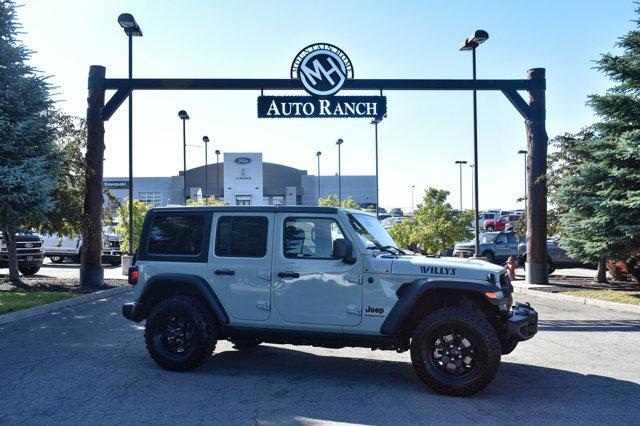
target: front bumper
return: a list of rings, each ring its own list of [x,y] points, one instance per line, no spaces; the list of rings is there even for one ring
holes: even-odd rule
[[[538,314],[529,304],[517,303],[516,304],[509,313],[507,319],[507,336],[508,340],[524,341],[532,338],[537,333],[538,325]]]

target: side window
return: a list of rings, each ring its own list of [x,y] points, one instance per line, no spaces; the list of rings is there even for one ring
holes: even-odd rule
[[[497,237],[496,242],[497,243],[506,243],[506,236],[503,234],[501,234]]]
[[[159,215],[154,218],[149,235],[148,246],[147,245],[149,254],[172,255],[198,255],[201,250],[204,228],[205,218],[200,215]]]
[[[224,216],[219,219],[217,224],[215,254],[219,257],[254,257],[259,258],[265,256],[267,251],[268,227],[268,221],[266,217],[260,216]]]
[[[515,244],[517,243],[517,239],[515,234],[514,233],[510,233],[508,234],[507,235],[507,242],[511,244]]]
[[[333,219],[319,218],[298,218],[287,218],[284,222],[283,248],[285,257],[290,258],[333,259],[333,242],[337,239],[343,239],[344,235],[337,222]]]

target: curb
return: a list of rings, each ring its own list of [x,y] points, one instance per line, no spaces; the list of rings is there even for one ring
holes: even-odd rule
[[[640,314],[640,306],[616,302],[581,297],[569,296],[561,294],[533,290],[517,286],[514,286],[514,293],[535,296],[548,299],[578,304],[593,306],[617,311],[618,312],[633,313]]]
[[[56,302],[37,306],[12,312],[6,314],[0,315],[0,325],[8,324],[13,322],[46,314],[57,310],[82,304],[106,298],[131,291],[134,287],[131,285],[126,285],[111,289],[99,291],[74,297]]]

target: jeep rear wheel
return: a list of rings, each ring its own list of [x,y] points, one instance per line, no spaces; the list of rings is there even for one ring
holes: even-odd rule
[[[148,352],[152,358],[160,367],[173,371],[186,371],[204,363],[213,352],[217,341],[218,331],[218,324],[209,309],[196,299],[185,296],[178,296],[162,300],[152,309],[148,317],[145,328],[145,341]]]
[[[474,394],[488,385],[496,375],[500,361],[501,345],[494,330],[485,318],[475,313],[459,307],[450,307],[438,310],[425,317],[414,330],[411,342],[411,355],[412,363],[420,379],[429,387],[439,393],[448,395],[463,396]]]

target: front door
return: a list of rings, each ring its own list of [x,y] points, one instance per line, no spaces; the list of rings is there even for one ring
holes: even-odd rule
[[[232,213],[216,214],[213,221],[212,247],[208,269],[209,277],[218,296],[232,319],[243,320],[267,320],[270,313],[270,295],[274,213],[244,213],[238,216]]]
[[[276,218],[276,232],[278,236],[274,250],[274,301],[276,309],[285,322],[320,325],[356,326],[361,322],[363,289],[362,288],[362,258],[354,251],[355,263],[349,264],[333,257],[333,241],[340,238],[347,238],[344,230],[333,215],[313,215],[277,213]]]

